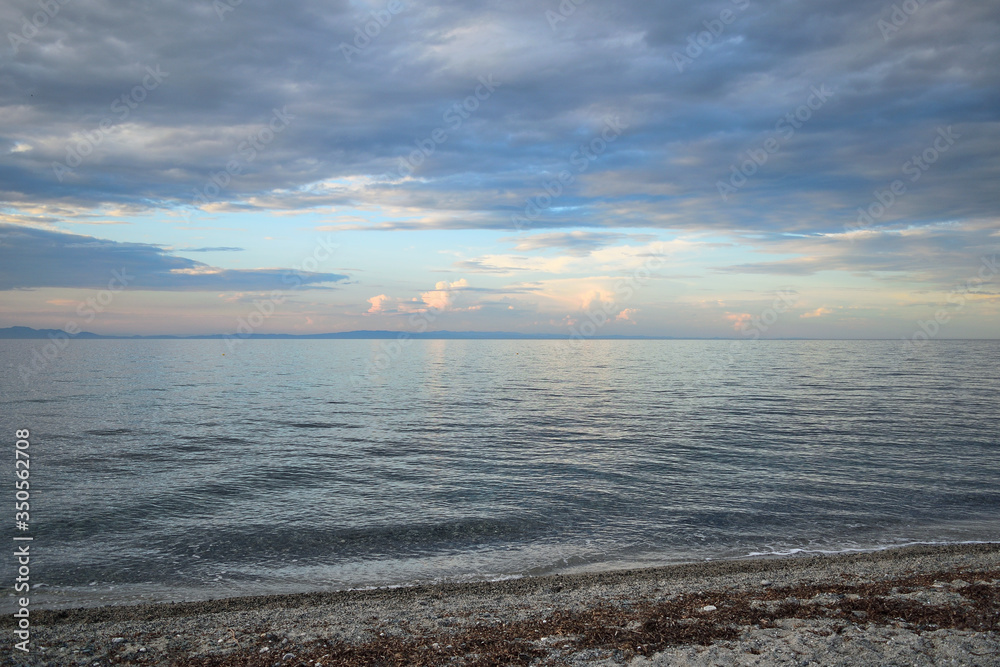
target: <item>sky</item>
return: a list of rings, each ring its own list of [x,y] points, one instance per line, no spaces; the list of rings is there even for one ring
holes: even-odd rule
[[[162,0],[156,3],[85,0],[7,0],[0,16],[0,326],[69,327],[106,334],[273,332],[308,333],[379,329],[755,338],[995,338],[1000,330],[1000,69],[1000,9],[995,3],[940,0],[803,2],[742,0],[688,2],[635,0],[363,1]]]

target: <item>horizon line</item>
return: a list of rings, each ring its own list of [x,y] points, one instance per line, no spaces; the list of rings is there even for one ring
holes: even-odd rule
[[[17,325],[8,327],[0,327],[0,340],[71,339],[76,340],[295,340],[350,339],[354,340],[411,338],[428,340],[471,339],[502,340],[636,340],[774,341],[909,341],[906,337],[840,338],[780,337],[728,337],[608,334],[536,333],[493,331],[459,331],[443,330],[419,332],[380,330],[358,330],[305,334],[277,333],[153,334],[101,334],[85,331],[70,333],[62,329],[37,329],[25,326]],[[934,338],[943,341],[999,341],[999,338]]]

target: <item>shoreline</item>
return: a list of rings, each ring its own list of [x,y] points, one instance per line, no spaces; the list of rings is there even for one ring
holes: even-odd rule
[[[1000,541],[968,540],[964,541],[915,541],[885,546],[826,549],[793,548],[787,551],[752,552],[739,555],[702,556],[690,559],[665,560],[654,564],[622,561],[612,564],[597,562],[558,569],[554,568],[542,573],[501,573],[479,576],[458,576],[432,580],[415,580],[384,584],[369,584],[336,588],[323,588],[311,589],[302,585],[293,593],[251,593],[235,591],[218,595],[200,594],[189,598],[179,597],[160,597],[162,593],[141,592],[125,594],[120,598],[108,600],[105,590],[88,597],[58,597],[47,591],[42,593],[47,597],[41,602],[33,602],[32,608],[37,613],[118,607],[131,608],[208,603],[229,600],[257,600],[267,598],[293,598],[299,596],[314,597],[318,595],[403,589],[499,583],[522,579],[541,579],[547,577],[573,577],[646,571],[657,571],[683,566],[695,566],[719,563],[797,559],[816,557],[820,558],[891,552],[913,548],[961,547],[983,545],[1000,545]],[[19,597],[13,593],[7,597],[13,603]],[[11,614],[17,608],[12,605],[9,610]],[[189,591],[197,589],[184,588]]]
[[[849,665],[851,653],[873,645],[870,636],[892,635],[885,646],[913,647],[906,664],[919,664],[923,653],[932,661],[967,651],[972,664],[1000,664],[1000,587],[1000,543],[916,546],[870,552],[710,561],[651,568],[460,583],[232,598],[202,601],[32,611],[32,654],[26,664],[272,665],[363,664],[603,664],[785,664],[760,657],[768,644],[797,646],[796,652],[844,650]],[[856,665],[873,658],[858,654]],[[12,617],[0,623],[12,628]]]

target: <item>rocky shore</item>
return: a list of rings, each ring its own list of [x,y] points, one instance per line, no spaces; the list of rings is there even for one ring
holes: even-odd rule
[[[520,579],[497,582],[279,596],[233,598],[203,602],[41,611],[33,612],[31,654],[7,650],[2,664],[55,665],[333,666],[342,665],[1000,665],[1000,544],[903,548],[873,553],[710,562],[661,568]],[[4,633],[11,637],[14,619],[3,617]]]

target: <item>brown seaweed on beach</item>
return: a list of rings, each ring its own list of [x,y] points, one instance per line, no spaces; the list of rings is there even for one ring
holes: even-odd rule
[[[174,663],[203,667],[296,665],[352,666],[457,665],[479,666],[564,664],[567,656],[589,650],[624,660],[636,655],[650,655],[668,647],[738,639],[746,626],[768,627],[787,619],[828,619],[838,622],[830,632],[840,632],[849,624],[903,625],[917,632],[941,629],[973,630],[983,632],[1000,630],[1000,570],[976,573],[957,571],[910,576],[863,584],[821,583],[739,592],[722,590],[683,595],[668,600],[626,603],[606,603],[584,610],[558,610],[547,616],[507,623],[493,619],[480,619],[476,625],[421,634],[380,627],[369,628],[370,640],[357,642],[319,642],[273,653],[262,650],[261,645],[239,649],[227,655],[199,657]],[[995,582],[967,584],[946,589],[962,597],[963,604],[933,604],[902,596],[946,585],[964,577]]]

